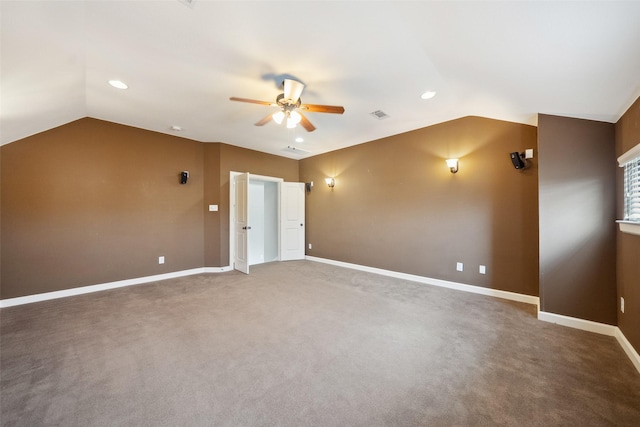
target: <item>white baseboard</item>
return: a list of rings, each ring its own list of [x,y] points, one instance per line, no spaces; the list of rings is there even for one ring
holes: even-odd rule
[[[615,326],[592,321],[571,317],[543,311],[538,311],[538,319],[547,322],[582,330],[609,336],[615,336],[617,327]]]
[[[217,273],[233,271],[233,268],[230,266],[227,266],[223,267],[204,267],[203,272],[206,273]]]
[[[526,303],[535,305],[539,307],[539,297],[522,294],[506,291],[459,283],[398,272],[366,266],[310,256],[306,256],[307,260],[324,263],[392,277],[436,286],[495,297],[504,299]]]
[[[616,326],[591,321],[547,312],[538,311],[538,319],[544,321],[557,324],[564,326],[609,336],[615,337],[619,344],[625,352],[639,373],[640,371],[640,356],[618,327]]]
[[[618,342],[621,346],[635,367],[640,373],[640,356],[638,353],[627,339],[619,328],[616,328],[616,332],[615,336]]]
[[[207,267],[191,269],[156,275],[118,281],[79,287],[63,290],[0,300],[0,308],[8,307],[72,296],[129,286],[164,280],[197,274],[206,273],[214,273],[232,271],[231,266],[225,267]]]

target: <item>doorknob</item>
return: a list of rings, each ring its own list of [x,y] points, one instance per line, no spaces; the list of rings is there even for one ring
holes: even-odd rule
[[[302,227],[303,225],[301,222],[300,226]]]
[[[245,230],[249,230],[252,228],[249,226],[245,226],[241,228]]]

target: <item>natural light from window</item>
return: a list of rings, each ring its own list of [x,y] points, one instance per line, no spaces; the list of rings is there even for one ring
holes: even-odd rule
[[[623,219],[619,221],[621,231],[636,234],[640,234],[640,143],[617,159],[620,167],[624,167],[624,186],[623,190],[624,202],[624,215]]]
[[[624,219],[628,221],[640,222],[640,157],[639,157],[625,165],[624,188],[625,195],[624,200]]]

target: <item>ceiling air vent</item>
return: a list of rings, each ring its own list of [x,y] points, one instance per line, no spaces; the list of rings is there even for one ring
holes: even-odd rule
[[[370,113],[372,116],[380,120],[390,117],[386,113],[381,110],[377,110]]]
[[[294,146],[288,146],[282,151],[286,151],[295,153],[299,155],[306,155],[311,154],[311,152]]]

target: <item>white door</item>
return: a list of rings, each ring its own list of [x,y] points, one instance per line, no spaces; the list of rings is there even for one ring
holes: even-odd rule
[[[282,261],[291,260],[299,260],[304,259],[305,253],[305,200],[304,183],[283,182],[281,185],[281,223],[280,227],[281,237],[281,247],[280,258]]]
[[[235,207],[234,211],[235,215],[234,227],[235,239],[234,268],[244,273],[249,274],[248,250],[248,236],[247,234],[250,229],[249,222],[249,173],[240,174],[235,177]]]

